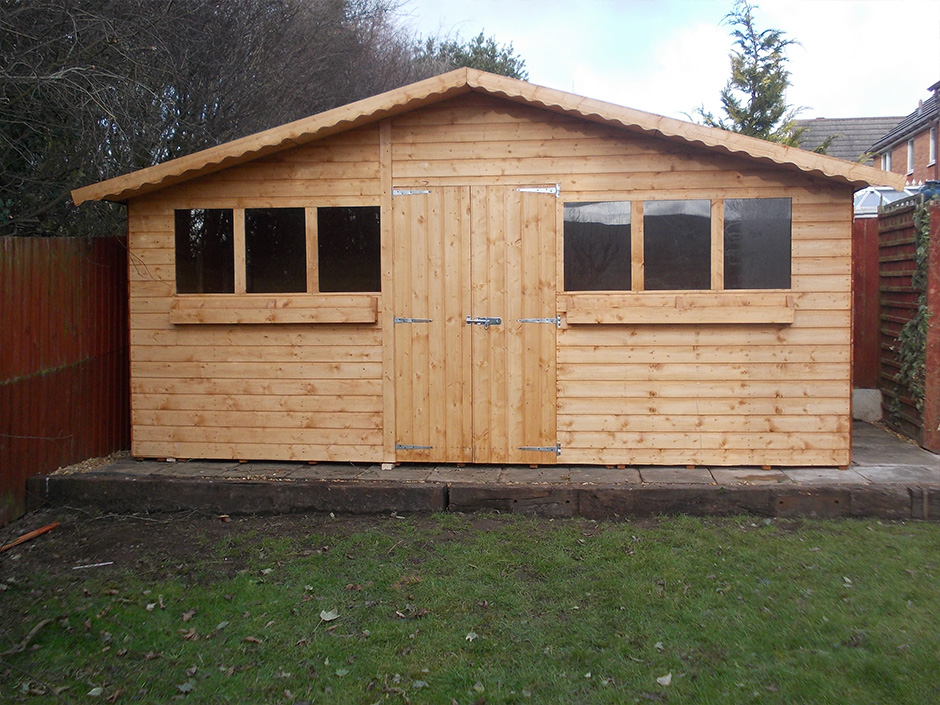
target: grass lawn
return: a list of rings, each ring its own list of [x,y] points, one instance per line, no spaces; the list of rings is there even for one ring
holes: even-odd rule
[[[0,544],[42,523],[60,519],[62,527],[0,555],[0,702],[383,703],[849,703],[938,703],[940,697],[940,525],[928,523],[674,518],[628,522],[559,521],[484,514],[403,518],[259,517],[223,521],[205,517],[133,518],[49,512],[3,530]],[[74,570],[74,566],[110,561],[111,565]]]

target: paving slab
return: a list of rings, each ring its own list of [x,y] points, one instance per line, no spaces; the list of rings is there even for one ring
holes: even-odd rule
[[[362,470],[357,477],[358,480],[375,480],[409,482],[423,482],[427,480],[431,470],[428,466],[412,465],[399,465],[386,469],[382,469],[381,466],[370,466]]]
[[[569,485],[606,485],[637,484],[641,482],[640,471],[635,468],[613,468],[592,466],[588,467],[571,466],[567,473]]]
[[[485,484],[498,482],[503,469],[502,467],[481,466],[437,466],[432,469],[427,478],[429,482],[460,483]]]
[[[567,484],[569,479],[570,466],[557,466],[530,468],[523,466],[508,466],[503,468],[499,476],[499,482],[505,484]]]
[[[702,467],[691,468],[681,467],[662,467],[643,467],[638,470],[643,483],[682,484],[704,484],[711,485],[715,482],[708,468]]]
[[[933,484],[940,485],[940,469],[912,466],[858,466],[851,469],[872,483],[887,484]]]
[[[757,485],[787,483],[793,482],[782,471],[774,469],[768,470],[754,467],[728,468],[711,468],[710,472],[715,482],[721,485]]]
[[[292,480],[353,480],[358,478],[362,472],[364,468],[348,464],[326,463],[320,464],[306,464],[301,466],[293,472],[290,476]]]
[[[835,467],[820,467],[818,468],[779,468],[782,473],[793,482],[807,486],[813,486],[839,484],[868,484],[869,481],[852,468],[843,470]]]

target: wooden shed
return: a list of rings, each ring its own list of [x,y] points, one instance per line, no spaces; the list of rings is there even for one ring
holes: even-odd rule
[[[104,199],[128,204],[133,456],[146,457],[391,462],[657,465],[847,465],[850,461],[852,192],[863,184],[902,186],[904,176],[476,71],[462,69],[74,192],[74,202]]]

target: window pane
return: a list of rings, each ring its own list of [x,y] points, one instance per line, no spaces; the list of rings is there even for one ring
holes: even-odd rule
[[[263,209],[245,209],[246,289],[248,293],[305,292],[307,288],[306,259],[305,212],[303,208],[267,208]]]
[[[725,204],[724,227],[724,285],[726,289],[786,289],[791,287],[791,200],[787,198],[770,199],[726,199]]]
[[[175,210],[175,256],[177,293],[233,293],[234,287],[233,212],[229,209]]]
[[[598,202],[594,203],[566,203],[564,207],[564,288],[568,291],[591,290],[631,290],[631,219],[630,202]]]
[[[380,292],[380,207],[318,207],[318,230],[319,292]]]
[[[711,289],[711,235],[710,200],[679,200],[675,201],[648,201],[644,203],[644,254],[645,290],[674,290]]]

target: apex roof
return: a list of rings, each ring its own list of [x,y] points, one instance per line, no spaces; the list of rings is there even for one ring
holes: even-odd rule
[[[936,92],[940,86],[940,82],[927,89],[935,92],[921,103],[916,110],[901,120],[896,126],[871,145],[870,152],[881,152],[915,135],[937,120],[940,113],[940,97]]]
[[[76,189],[71,194],[76,205],[91,200],[107,200],[120,202],[207,174],[470,92],[484,93],[632,131],[657,135],[667,140],[684,142],[843,182],[858,188],[868,185],[885,185],[900,189],[904,187],[904,176],[762,140],[632,109],[468,68],[462,68],[296,121],[131,173]]]

